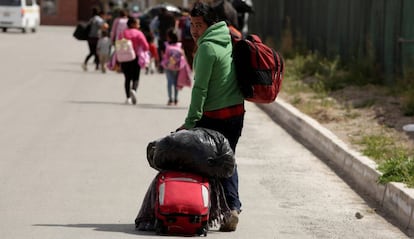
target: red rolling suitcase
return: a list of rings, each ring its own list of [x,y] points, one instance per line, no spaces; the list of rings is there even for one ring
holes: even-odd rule
[[[155,226],[157,234],[164,235],[207,235],[210,204],[210,191],[208,179],[198,175],[190,173],[174,171],[166,171],[158,174],[156,181],[156,191],[157,195],[156,199],[155,210],[156,223]]]

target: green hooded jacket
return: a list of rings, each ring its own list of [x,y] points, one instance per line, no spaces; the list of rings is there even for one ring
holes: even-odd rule
[[[244,99],[236,81],[234,65],[232,59],[232,42],[228,27],[223,20],[209,27],[197,41],[198,48],[195,55],[193,64],[194,74],[194,82],[189,110],[185,122],[184,127],[188,129],[194,127],[197,121],[201,119],[204,111],[209,111],[216,110],[243,103]]]

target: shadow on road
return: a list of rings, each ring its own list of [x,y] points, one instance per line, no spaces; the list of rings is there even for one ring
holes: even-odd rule
[[[72,73],[78,73],[79,71],[79,74],[84,74],[86,73],[80,70],[70,69],[62,69],[64,68],[58,69],[54,68],[52,69],[48,69],[49,71],[54,72]]]
[[[69,101],[69,103],[76,104],[93,105],[117,105],[128,106],[125,103],[121,102],[117,102],[101,101]]]
[[[155,232],[137,231],[135,229],[135,225],[133,224],[89,224],[85,223],[87,224],[35,224],[31,226],[44,227],[59,227],[80,228],[90,228],[96,231],[107,232],[115,232],[131,234],[139,236],[140,235],[144,236],[148,239],[148,236],[156,236]]]
[[[138,102],[139,103],[135,106],[138,108],[149,109],[158,109],[177,110],[187,110],[187,107],[181,106],[169,106],[158,104],[141,104]],[[131,107],[131,105],[126,105],[125,103],[121,102],[117,102],[99,101],[69,101],[70,103],[77,104],[82,104],[89,105],[87,104],[94,105],[121,105]]]
[[[176,110],[174,109],[183,110],[187,110],[187,107],[183,106],[171,106],[156,104],[139,104],[138,102],[137,107],[141,108],[154,109],[161,109]]]

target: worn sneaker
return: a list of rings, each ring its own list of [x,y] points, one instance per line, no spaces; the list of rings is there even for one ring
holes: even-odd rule
[[[224,221],[224,223],[220,226],[219,230],[223,232],[228,232],[235,231],[237,227],[237,225],[239,221],[239,212],[236,210],[232,210],[229,214],[225,216]]]
[[[125,102],[125,104],[128,104],[126,105],[131,104],[132,104],[132,102],[131,98],[127,98]]]
[[[167,103],[168,106],[171,106],[173,103],[172,99],[171,101],[170,99]]]
[[[136,92],[135,90],[131,89],[130,92],[131,99],[133,104],[135,105],[137,103]]]

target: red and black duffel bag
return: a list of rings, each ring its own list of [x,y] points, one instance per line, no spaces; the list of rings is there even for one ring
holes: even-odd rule
[[[255,35],[249,35],[244,39],[240,40],[235,43],[233,49],[233,57],[235,65],[237,80],[245,100],[257,103],[271,103],[275,100],[280,90],[284,72],[284,62],[282,57],[279,53],[262,42],[259,36]]]

